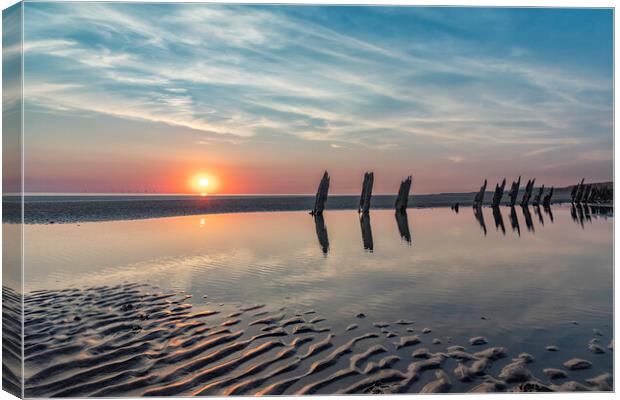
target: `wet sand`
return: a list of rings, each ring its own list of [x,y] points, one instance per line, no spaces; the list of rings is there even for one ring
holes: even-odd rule
[[[487,342],[484,331],[471,332],[470,340],[459,343],[448,337],[435,338],[431,327],[406,315],[396,321],[373,320],[353,315],[340,332],[332,329],[329,321],[321,317],[321,309],[290,309],[280,304],[223,304],[208,295],[198,298],[180,292],[174,293],[139,283],[114,286],[35,291],[25,295],[25,393],[26,397],[213,395],[337,394],[447,392],[613,390],[611,373],[587,373],[603,357],[612,357],[611,343],[595,333],[584,340],[604,352],[591,351],[587,357],[574,349],[558,349],[563,355],[563,363],[548,363],[523,351],[513,354],[500,343]]]

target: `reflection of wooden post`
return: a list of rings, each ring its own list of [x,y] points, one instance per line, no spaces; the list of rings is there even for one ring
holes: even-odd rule
[[[547,195],[544,196],[543,201],[543,205],[544,207],[548,207],[550,206],[550,202],[554,191],[554,189],[552,186]]]
[[[325,226],[324,219],[322,215],[316,215],[314,219],[316,232],[319,243],[324,254],[327,254],[329,250],[329,242],[328,237],[327,230]]]
[[[475,196],[474,198],[473,207],[476,208],[481,206],[483,202],[487,184],[487,180],[485,178],[484,182],[479,191]]]
[[[314,208],[311,213],[313,215],[322,215],[324,209],[325,203],[327,199],[330,181],[330,178],[327,171],[325,171],[320,183],[318,187],[317,193],[316,195]]]
[[[372,252],[374,247],[373,242],[372,232],[370,222],[370,217],[368,213],[363,213],[360,218],[360,222],[362,234],[363,242],[364,249]]]
[[[513,181],[509,194],[508,193],[509,199],[509,205],[510,207],[514,207],[516,203],[517,195],[519,190],[521,177],[520,175],[517,181]]]
[[[395,204],[396,211],[401,213],[406,211],[408,204],[408,199],[411,185],[412,181],[412,177],[410,174],[407,179],[401,182],[397,197]]]
[[[479,223],[483,231],[485,236],[487,235],[487,231],[481,206],[477,206],[479,207],[474,207],[474,214],[476,219]]]
[[[541,200],[544,190],[544,183],[539,189],[538,193],[535,195],[533,200],[532,203],[534,206],[538,206],[540,204]]]
[[[506,181],[505,177],[500,185],[496,184],[496,186],[494,194],[492,201],[492,206],[495,207],[499,206],[500,203],[504,192]]]
[[[358,211],[366,214],[369,212],[372,193],[372,189],[374,180],[374,176],[373,172],[368,172],[364,174],[362,190]]]
[[[510,206],[510,216],[511,226],[514,232],[515,230],[520,237],[520,228],[516,212],[514,206]]]
[[[496,230],[500,227],[502,232],[505,236],[505,228],[502,215],[499,207],[498,206],[494,206],[495,207],[492,207],[493,214]]]
[[[534,232],[534,226],[532,221],[531,214],[529,210],[529,206],[526,205],[521,207],[523,212],[524,217],[528,231]]]
[[[408,221],[408,217],[406,211],[402,212],[400,211],[396,211],[395,215],[399,232],[402,239],[403,239],[409,244],[411,244],[411,236]]]

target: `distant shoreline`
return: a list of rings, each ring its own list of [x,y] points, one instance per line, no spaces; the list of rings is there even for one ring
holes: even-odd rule
[[[25,224],[73,223],[147,219],[191,215],[254,212],[311,211],[314,201],[314,196],[238,196],[176,197],[155,198],[148,196],[122,196],[113,198],[97,196],[75,196],[71,197],[61,196],[25,197]],[[451,206],[457,202],[463,207],[471,206],[474,193],[453,193],[455,194],[413,195],[409,200],[409,208],[430,208]],[[327,199],[326,210],[356,210],[359,204],[359,195],[332,195]],[[19,223],[21,218],[21,209],[19,201],[13,201],[5,196],[3,200],[3,223]],[[374,195],[371,202],[371,209],[394,209],[395,195]],[[554,204],[570,201],[570,192],[566,190],[557,190],[552,200]],[[484,204],[489,205],[493,194],[487,193]]]

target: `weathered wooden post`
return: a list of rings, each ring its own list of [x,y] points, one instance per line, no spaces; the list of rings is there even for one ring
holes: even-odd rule
[[[501,185],[496,184],[494,195],[492,201],[492,206],[495,207],[499,206],[500,203],[503,196],[506,182],[506,181],[505,177],[502,181]]]
[[[327,171],[325,171],[323,176],[318,187],[315,202],[314,208],[310,213],[315,216],[319,216],[323,213],[326,200],[327,200],[328,193],[330,181],[330,178]]]
[[[481,207],[481,206],[483,202],[487,184],[487,180],[485,178],[484,182],[479,191],[474,197],[473,206],[475,208]]]
[[[366,214],[369,212],[370,207],[370,203],[372,195],[372,190],[374,179],[374,172],[365,172],[364,177],[361,196],[360,197],[360,201],[358,209],[358,212]]]
[[[582,201],[584,204],[588,203],[589,198],[592,190],[592,184],[589,184],[585,186],[584,192],[582,196]]]
[[[528,182],[526,185],[524,193],[522,198],[521,205],[526,207],[529,203],[534,185],[535,182],[535,178],[531,180],[528,180]]]
[[[535,231],[531,216],[531,214],[527,205],[521,207],[524,217],[528,231],[534,232]]]
[[[581,182],[576,186],[574,186],[572,191],[571,192],[571,197],[572,203],[578,204],[580,202],[582,189],[584,184],[585,178],[582,178]]]
[[[411,175],[401,182],[395,204],[396,211],[402,213],[406,211],[408,204],[408,199],[410,191],[412,181],[412,177]]]
[[[510,207],[514,207],[516,203],[517,195],[519,190],[521,177],[520,175],[517,181],[513,181],[509,194],[508,193],[509,199],[509,205]]]
[[[551,188],[547,194],[547,195],[544,196],[543,201],[543,205],[544,207],[548,207],[550,206],[550,202],[554,191],[554,189],[552,186]]]
[[[538,193],[535,195],[533,200],[532,203],[534,206],[538,206],[540,204],[544,190],[544,183],[539,189]]]

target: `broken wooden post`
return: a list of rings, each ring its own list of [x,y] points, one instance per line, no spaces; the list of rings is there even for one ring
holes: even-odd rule
[[[544,196],[543,201],[543,205],[544,207],[548,207],[550,206],[550,202],[554,191],[554,189],[552,186],[551,188],[547,194],[547,195]]]
[[[533,200],[532,203],[534,206],[538,206],[540,204],[544,190],[544,183],[539,189],[538,193],[535,195]]]
[[[492,201],[492,206],[495,207],[499,206],[500,203],[503,196],[506,181],[505,177],[500,185],[496,184],[496,186],[494,194]]]
[[[311,212],[312,215],[317,216],[322,215],[324,209],[325,203],[327,199],[330,181],[330,178],[327,171],[325,171],[323,176],[318,187],[315,202],[314,208]]]
[[[374,180],[374,176],[373,172],[365,172],[362,189],[358,211],[359,212],[366,214],[369,212],[372,193],[372,189]]]
[[[474,208],[477,208],[481,206],[483,202],[487,184],[487,180],[485,178],[484,182],[479,191],[475,196],[474,198],[473,205]]]
[[[396,199],[395,206],[396,211],[402,213],[406,211],[408,204],[408,199],[411,185],[412,181],[412,177],[411,175],[401,182],[397,197]]]
[[[577,185],[572,188],[571,193],[571,202],[576,204],[580,202],[580,198],[583,185],[585,178],[582,178],[581,182]]]
[[[508,193],[509,199],[509,205],[510,207],[514,207],[516,203],[517,195],[519,190],[521,177],[520,175],[517,181],[513,181],[509,194]]]
[[[528,182],[526,185],[524,193],[522,198],[521,205],[523,206],[527,206],[531,197],[532,192],[535,181],[535,178],[531,180],[528,180]]]
[[[592,190],[592,184],[587,184],[589,185],[586,185],[581,199],[584,204],[588,203],[589,198]]]

